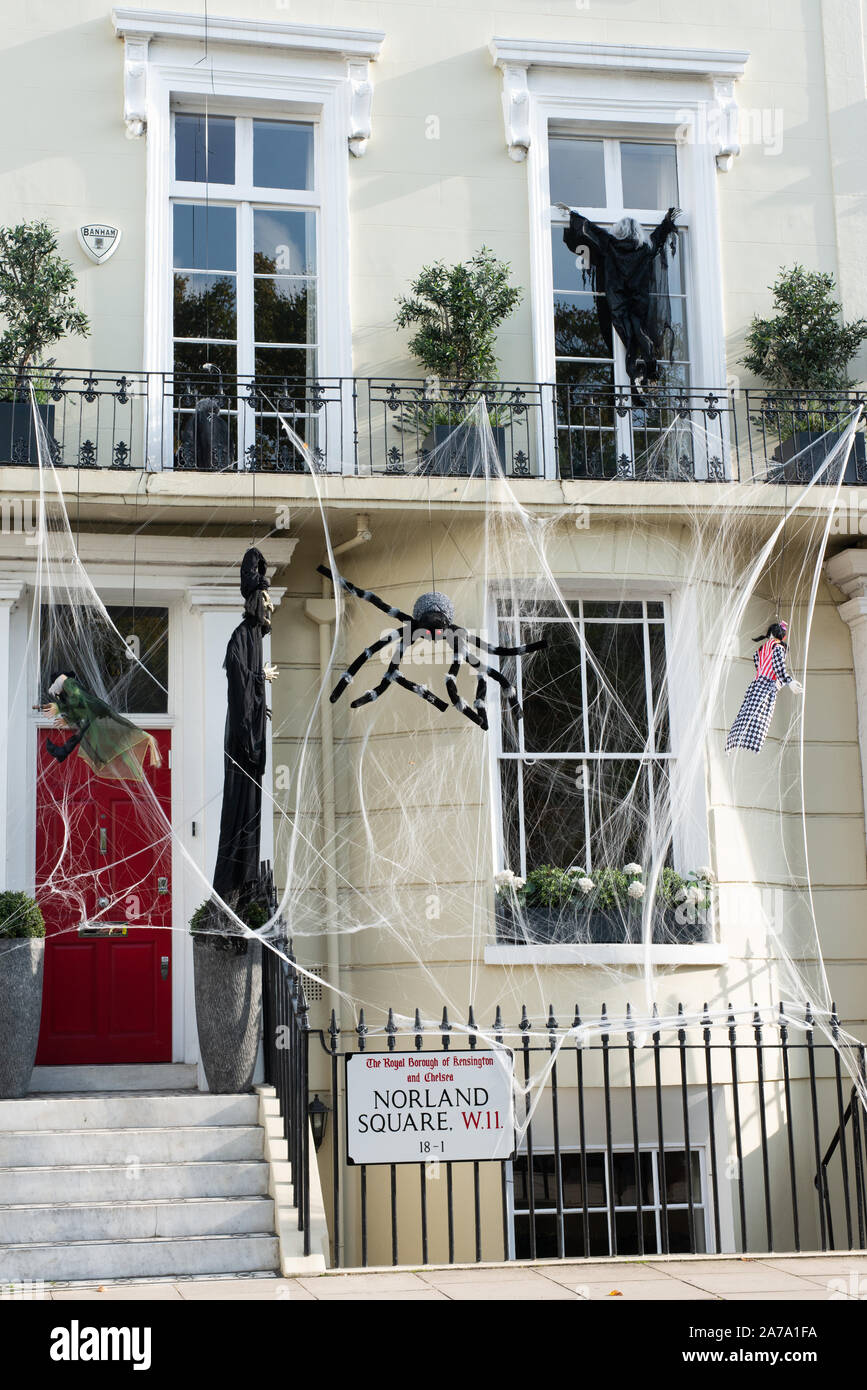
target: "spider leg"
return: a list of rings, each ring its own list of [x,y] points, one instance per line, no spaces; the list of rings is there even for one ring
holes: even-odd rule
[[[445,712],[448,708],[447,704],[433,693],[428,687],[411,681],[400,673],[394,677],[395,683],[412,692],[431,704],[441,712]]]
[[[467,651],[463,656],[470,668],[483,673],[498,683],[503,690],[511,706],[516,720],[523,719],[523,711],[518,699],[516,689],[501,672],[474,654]]]
[[[359,656],[355,658],[339,679],[330,696],[330,702],[333,703],[337,701],[352,681],[357,673],[370,658],[378,652],[400,637],[399,630],[393,630],[373,644],[365,648]]]
[[[330,569],[323,565],[317,566],[317,572],[330,580],[333,584],[338,585],[353,595],[370,603],[380,611],[393,618],[398,619],[403,623],[413,623],[411,615],[387,604],[371,591],[362,589],[339,575],[335,576]]]
[[[461,696],[457,687],[456,678],[464,658],[456,643],[454,659],[446,676],[446,688],[451,702],[454,707],[483,730],[488,730],[488,722],[484,702],[486,691],[485,675],[481,673],[477,674],[475,705],[471,707]]]
[[[381,681],[374,687],[357,699],[351,702],[351,708],[355,709],[378,699],[397,679],[399,672],[399,666],[405,652],[405,641],[401,639],[394,655]]]
[[[499,657],[512,656],[520,656],[545,649],[548,644],[547,639],[540,640],[515,646],[491,645],[476,635],[467,633],[466,639],[488,654]]]

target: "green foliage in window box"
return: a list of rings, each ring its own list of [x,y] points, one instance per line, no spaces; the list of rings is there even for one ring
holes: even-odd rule
[[[638,865],[628,865],[621,868],[604,866],[588,872],[578,865],[564,869],[549,865],[542,865],[530,871],[524,881],[506,871],[497,876],[497,895],[505,900],[514,901],[521,907],[561,908],[569,904],[586,912],[620,910],[641,911],[645,895],[642,872]],[[683,876],[670,867],[664,867],[656,883],[656,902],[663,908],[676,908],[685,903],[700,911],[707,911],[712,904],[713,880],[709,870],[700,869]]]
[[[24,892],[7,890],[0,892],[0,939],[13,938],[43,938],[45,934],[45,925],[41,911],[36,901]]]

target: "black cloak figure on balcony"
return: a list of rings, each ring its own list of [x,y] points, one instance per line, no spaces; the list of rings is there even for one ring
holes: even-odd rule
[[[674,340],[668,277],[669,257],[677,253],[676,219],[680,209],[670,208],[662,222],[649,234],[634,218],[623,218],[609,231],[562,204],[561,208],[569,212],[570,222],[563,234],[564,243],[574,255],[582,246],[588,247],[591,287],[596,293],[596,304],[599,327],[609,351],[613,355],[613,329],[625,347],[627,372],[633,385],[658,381],[661,358],[671,360]]]
[[[202,369],[213,377],[213,385],[200,383],[198,388],[210,393],[199,397],[196,403],[194,413],[186,415],[182,428],[177,460],[179,467],[201,471],[223,471],[230,465],[230,444],[229,429],[226,413],[229,399],[224,395],[221,373],[215,365],[208,363]]]
[[[263,637],[271,631],[270,615],[273,611],[264,556],[253,547],[245,553],[241,567],[240,589],[245,601],[244,617],[229,639],[224,664],[228,682],[228,703],[224,745],[224,784],[219,841],[213,884],[215,892],[234,908],[259,875],[262,785],[267,753],[267,718],[265,683],[277,677],[276,667],[263,665]]]

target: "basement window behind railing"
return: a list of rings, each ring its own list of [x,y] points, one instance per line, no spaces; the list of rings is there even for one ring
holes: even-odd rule
[[[638,1255],[640,1251],[638,1236],[638,1202],[633,1151],[614,1151],[610,1167],[605,1149],[586,1150],[586,1197],[582,1177],[582,1156],[580,1150],[561,1152],[564,1253],[566,1257],[598,1257]],[[639,1159],[641,1179],[641,1216],[645,1255],[661,1254],[665,1249],[662,1222],[667,1221],[667,1251],[673,1254],[690,1252],[690,1236],[686,1153],[681,1149],[665,1149],[663,1163],[659,1149],[640,1150]],[[556,1161],[554,1152],[533,1152],[533,1187],[536,1258],[558,1258],[558,1220]],[[518,1154],[512,1165],[514,1188],[513,1238],[515,1259],[531,1257],[527,1154]],[[702,1153],[691,1152],[693,1204],[698,1254],[707,1251],[706,1224],[707,1204]]]

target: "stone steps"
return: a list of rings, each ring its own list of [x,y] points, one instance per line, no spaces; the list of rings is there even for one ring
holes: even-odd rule
[[[0,1131],[0,1167],[119,1164],[248,1159],[262,1158],[263,1136],[258,1124],[236,1126],[187,1126],[144,1128],[26,1131]]]
[[[184,1076],[171,1067],[154,1083],[153,1067],[131,1079],[142,1087],[119,1091],[96,1069],[74,1069],[98,1074],[71,1078],[69,1088],[54,1094],[36,1093],[0,1105],[0,1281],[103,1281],[121,1278],[271,1272],[279,1267],[281,1255],[275,1231],[275,1207],[257,1095],[220,1096],[174,1087]],[[74,1091],[72,1082],[106,1089]]]
[[[224,1161],[211,1159],[199,1161],[189,1159],[184,1161],[128,1164],[67,1165],[62,1168],[63,1195],[67,1202],[74,1203],[134,1200],[139,1201],[167,1199],[171,1197],[224,1197],[268,1194],[268,1165],[262,1161],[239,1159]],[[58,1168],[50,1166],[6,1167],[0,1179],[3,1201],[11,1205],[37,1205],[57,1201]]]
[[[0,1230],[8,1244],[49,1244],[72,1241],[95,1241],[261,1233],[272,1234],[274,1227],[273,1201],[267,1196],[255,1195],[240,1197],[174,1197],[155,1201],[141,1200],[94,1203],[66,1202],[43,1204],[0,1205]]]
[[[70,1242],[62,1244],[17,1244],[0,1246],[0,1281],[7,1283],[25,1282],[90,1281],[97,1283],[113,1279],[175,1275],[229,1274],[274,1271],[278,1268],[279,1256],[276,1235],[251,1234],[246,1236],[214,1235],[182,1238],[162,1237],[118,1241]]]

